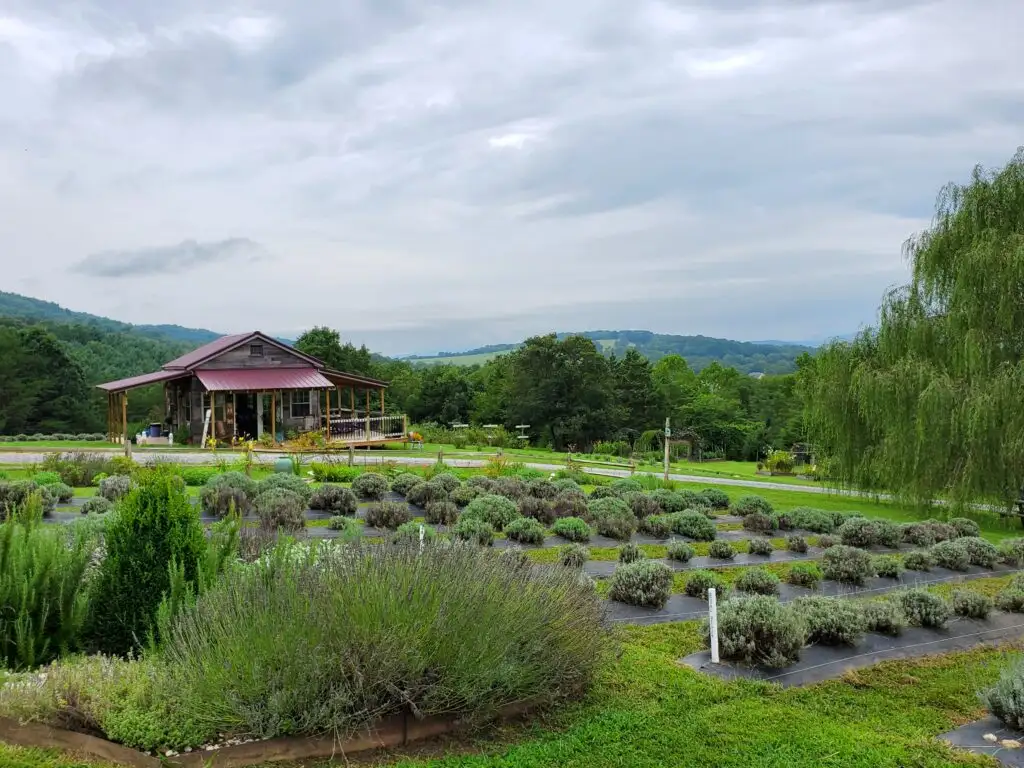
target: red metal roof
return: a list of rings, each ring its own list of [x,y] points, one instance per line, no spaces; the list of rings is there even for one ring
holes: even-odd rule
[[[314,368],[233,369],[206,369],[194,371],[194,375],[198,377],[207,390],[218,391],[276,390],[281,389],[306,389],[333,388],[334,384]]]
[[[225,336],[210,342],[165,364],[163,369],[185,369],[221,352],[226,350],[252,336],[258,335],[258,331]]]
[[[98,388],[108,392],[118,392],[180,378],[187,375],[184,371],[178,370],[162,370],[156,372],[140,375],[98,385]]]

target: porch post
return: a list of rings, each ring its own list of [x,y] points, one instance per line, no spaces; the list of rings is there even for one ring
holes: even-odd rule
[[[127,444],[128,440],[127,431],[127,390],[121,394],[122,416],[122,440],[123,444]]]
[[[365,389],[365,424],[366,440],[370,441],[370,389]]]
[[[215,400],[216,392],[211,390],[209,393],[210,397],[210,436],[213,441],[213,445],[216,446],[217,437],[216,432]]]
[[[263,436],[263,402],[262,397],[264,393],[261,390],[255,393],[257,398],[256,403],[257,429],[256,437],[258,441]]]
[[[354,386],[350,386],[350,418],[355,418],[355,407]]]
[[[232,391],[232,434],[233,438],[237,438],[238,433],[237,426],[237,393]]]
[[[384,391],[383,388],[379,390],[380,413],[383,418],[385,409],[384,398]]]
[[[272,391],[271,412],[271,431],[273,444],[276,444],[276,391]]]
[[[329,442],[331,437],[330,424],[330,411],[331,407],[330,388],[326,389],[326,412],[325,416],[326,434],[325,439]]]

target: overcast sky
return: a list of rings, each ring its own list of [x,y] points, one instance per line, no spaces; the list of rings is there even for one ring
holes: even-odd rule
[[[628,328],[744,339],[812,339],[847,333],[872,320],[883,290],[906,277],[899,246],[927,223],[940,185],[967,178],[974,164],[1003,165],[1024,140],[1024,3],[1019,0],[699,0],[506,0],[275,0],[218,4],[188,0],[0,0],[0,288],[127,321],[287,334],[323,323],[386,354],[454,350],[554,330]]]

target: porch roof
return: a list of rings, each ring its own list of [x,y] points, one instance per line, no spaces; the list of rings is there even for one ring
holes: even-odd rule
[[[208,391],[234,391],[331,389],[335,385],[314,368],[310,368],[232,369],[201,369],[193,372]]]
[[[162,370],[151,373],[136,376],[97,385],[101,389],[108,392],[121,392],[158,383],[172,380],[190,375],[189,373],[179,370]]]

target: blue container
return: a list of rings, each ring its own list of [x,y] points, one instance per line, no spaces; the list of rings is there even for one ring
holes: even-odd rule
[[[154,423],[149,425],[148,435],[155,438],[161,436],[161,424],[157,423]]]

